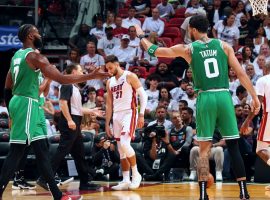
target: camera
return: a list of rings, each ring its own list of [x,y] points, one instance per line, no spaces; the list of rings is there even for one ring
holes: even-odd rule
[[[145,136],[149,137],[149,136],[151,132],[155,132],[156,134],[156,136],[154,137],[160,138],[164,138],[166,135],[165,127],[163,125],[159,125],[156,123],[150,126],[145,128],[144,131]]]

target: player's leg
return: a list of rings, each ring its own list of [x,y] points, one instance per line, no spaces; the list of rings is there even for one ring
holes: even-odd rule
[[[0,180],[0,199],[10,179],[14,174],[15,170],[16,170],[19,163],[19,162],[23,156],[26,145],[24,144],[17,144],[11,143],[10,146],[9,152],[5,160],[4,161],[1,171]]]
[[[41,139],[33,142],[32,143],[34,150],[36,156],[37,164],[40,170],[41,170],[42,176],[48,184],[51,192],[55,200],[56,199],[61,199],[62,195],[62,193],[57,186],[54,178],[54,174],[52,168],[50,164],[49,156],[49,152],[48,145],[46,141],[46,139]]]
[[[137,189],[140,185],[142,178],[139,172],[138,171],[137,165],[135,152],[130,143],[131,143],[131,138],[135,137],[134,136],[135,131],[137,123],[137,111],[135,110],[131,110],[126,112],[122,119],[122,128],[121,132],[120,141],[121,147],[124,152],[132,170],[132,181],[129,187],[131,189]]]
[[[122,128],[121,123],[121,117],[120,119],[121,114],[117,113],[114,113],[113,118],[113,135],[117,142],[117,146],[120,158],[120,161],[123,179],[118,185],[112,187],[113,190],[126,190],[129,188],[130,182],[130,165],[125,153],[123,149],[122,148],[120,141],[121,132]]]
[[[24,171],[27,159],[27,156],[29,152],[30,148],[30,146],[28,146],[25,150],[22,158],[19,163],[17,170],[16,169],[15,175],[13,181],[12,189],[18,190],[23,189],[35,189],[36,187],[36,186],[29,183],[25,180],[24,175]]]
[[[208,200],[208,196],[206,190],[209,172],[209,153],[212,143],[211,143],[213,135],[215,129],[217,112],[215,93],[213,92],[203,92],[199,94],[197,99],[196,110],[197,135],[200,150],[197,168],[198,178],[200,190],[200,200]]]
[[[221,92],[217,94],[218,96],[218,106],[219,110],[218,115],[218,126],[220,130],[222,137],[226,140],[226,144],[228,149],[229,154],[231,158],[231,165],[232,167],[238,182],[240,190],[240,199],[248,199],[250,198],[247,190],[246,181],[246,176],[244,163],[241,155],[240,152],[238,143],[239,133],[236,121],[235,113],[234,108],[232,102],[231,95],[227,92]]]
[[[256,153],[266,164],[270,165],[270,153],[268,149],[270,145],[269,143],[261,141],[258,140],[257,143]]]

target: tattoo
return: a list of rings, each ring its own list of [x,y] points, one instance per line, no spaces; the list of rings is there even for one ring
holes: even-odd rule
[[[199,180],[197,181],[208,181],[209,167],[209,161],[208,157],[200,157],[198,161],[198,167],[197,165],[198,174],[198,178]]]

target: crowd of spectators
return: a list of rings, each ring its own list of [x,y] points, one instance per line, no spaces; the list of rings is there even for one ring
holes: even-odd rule
[[[210,21],[209,36],[225,41],[233,47],[240,63],[254,85],[262,73],[262,68],[270,59],[269,41],[270,37],[270,17],[262,15],[252,16],[252,10],[248,0],[189,0],[129,0],[116,12],[108,12],[105,22],[102,15],[96,15],[94,28],[82,23],[78,34],[72,37],[69,42],[70,48],[65,65],[78,61],[86,74],[98,67],[105,71],[104,58],[111,54],[117,55],[122,68],[134,72],[139,78],[148,95],[148,102],[145,114],[146,123],[145,129],[140,131],[141,140],[144,144],[142,151],[137,150],[138,167],[141,173],[145,175],[145,180],[162,180],[167,179],[171,168],[176,167],[175,163],[180,162],[186,173],[190,173],[189,180],[196,180],[196,168],[198,156],[198,143],[196,139],[196,89],[193,84],[192,71],[182,58],[167,59],[150,56],[140,43],[136,35],[135,24],[141,26],[150,41],[161,47],[169,47],[175,44],[182,43],[189,44],[191,41],[187,32],[189,17],[199,14],[206,15]],[[108,142],[104,133],[104,127],[105,119],[92,116],[84,116],[82,130],[92,132],[95,136],[95,144],[93,152],[94,165],[98,179],[107,173],[114,177],[119,170],[119,156],[113,142]],[[226,178],[232,178],[228,154],[226,150],[226,143],[217,129],[213,135],[213,144],[209,158],[215,162],[215,176],[217,181],[221,181]],[[251,99],[244,87],[240,83],[233,69],[229,68],[228,78],[229,82],[229,87],[235,107],[237,122],[240,127],[244,118],[250,110],[249,104]],[[83,106],[89,108],[98,107],[105,110],[106,104],[106,98],[105,81],[92,80],[80,85],[83,97]],[[59,112],[59,83],[52,82],[51,89],[44,107],[51,135],[57,133],[57,122],[56,117]],[[254,156],[255,140],[260,117],[256,117],[251,126],[250,136],[241,136],[239,144],[243,157]],[[253,163],[249,163],[249,176],[252,176],[252,167]],[[175,28],[176,32],[169,32],[170,28]],[[1,112],[6,112],[0,104]],[[174,25],[172,21],[180,22]]]

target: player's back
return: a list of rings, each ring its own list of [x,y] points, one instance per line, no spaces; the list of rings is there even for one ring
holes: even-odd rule
[[[110,84],[109,86],[113,96],[113,111],[116,112],[132,109],[136,109],[137,106],[136,91],[127,81],[127,75],[131,72],[125,71],[124,72],[118,79],[118,81],[115,77],[115,76],[110,78]]]
[[[29,53],[35,51],[31,48],[26,48],[28,49],[21,49],[16,52],[12,58],[11,63],[10,71],[12,76],[13,86],[13,95],[17,95],[22,96],[38,99],[39,86],[38,79],[39,71],[41,70],[36,70],[36,71],[30,68],[25,59],[28,54]]]
[[[264,112],[270,112],[270,74],[261,77],[257,80],[256,87],[257,95],[263,96],[263,108]]]
[[[221,41],[217,39],[211,39],[206,43],[198,40],[190,44],[191,52],[191,61],[190,65],[192,69],[195,88],[199,90],[205,90],[227,88],[229,87],[228,78],[228,58],[223,49],[223,46]]]

